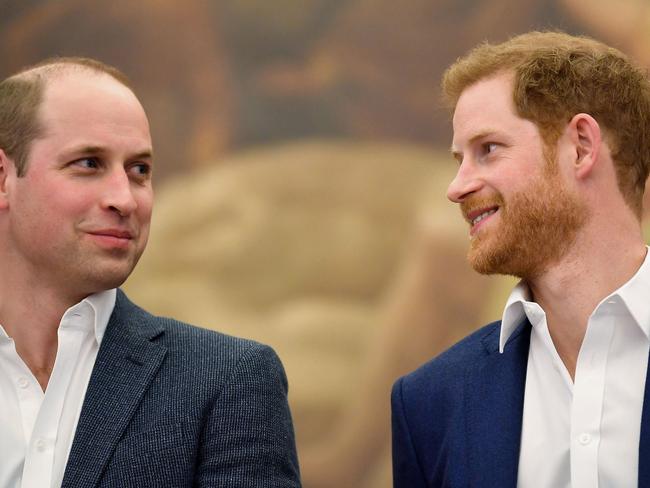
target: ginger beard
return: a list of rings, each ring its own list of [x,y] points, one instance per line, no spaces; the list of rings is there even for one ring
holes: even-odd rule
[[[534,178],[525,190],[512,194],[506,202],[500,192],[491,198],[469,198],[461,203],[461,210],[465,216],[475,208],[486,208],[497,205],[499,221],[482,228],[472,237],[468,257],[471,266],[480,274],[498,274],[511,275],[526,279],[537,277],[564,256],[575,240],[577,233],[586,221],[588,212],[586,207],[577,197],[566,189],[559,175],[556,163],[547,163],[541,175]]]

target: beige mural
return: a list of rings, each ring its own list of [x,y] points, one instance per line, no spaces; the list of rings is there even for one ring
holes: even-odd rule
[[[136,302],[153,312],[271,344],[285,363],[305,488],[386,488],[391,486],[389,390],[393,381],[487,321],[497,319],[513,279],[479,277],[465,264],[466,231],[456,208],[445,199],[445,190],[457,166],[446,150],[451,137],[448,115],[439,105],[438,83],[445,66],[483,38],[497,41],[533,28],[557,28],[596,35],[650,66],[650,12],[644,1],[540,0],[477,0],[462,2],[447,0],[308,0],[300,2],[282,0],[164,1],[0,0],[0,69],[2,76],[51,55],[93,55],[128,72],[150,115],[156,151],[156,205],[149,249],[125,288]]]

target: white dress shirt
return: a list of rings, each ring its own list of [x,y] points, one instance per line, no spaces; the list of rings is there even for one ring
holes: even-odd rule
[[[637,487],[640,427],[650,344],[650,259],[647,254],[642,266],[628,282],[599,303],[589,318],[586,333],[579,353],[573,382],[554,346],[548,330],[545,313],[538,304],[529,300],[530,292],[524,283],[517,284],[504,309],[500,340],[501,352],[510,335],[526,315],[532,326],[525,389],[518,483],[519,488]]]
[[[68,309],[62,317],[58,331],[58,347],[54,367],[45,392],[41,388],[37,380],[16,352],[14,342],[0,326],[0,488],[35,488],[60,487],[83,401],[99,347],[116,300],[115,289],[90,296]]]

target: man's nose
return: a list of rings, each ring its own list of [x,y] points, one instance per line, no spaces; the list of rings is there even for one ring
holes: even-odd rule
[[[133,193],[132,183],[124,169],[118,169],[110,173],[105,183],[103,203],[104,208],[111,210],[122,216],[126,216],[132,213],[137,207],[137,202]]]
[[[470,163],[465,161],[460,164],[457,174],[448,187],[447,194],[448,199],[456,203],[460,203],[471,194],[480,190],[483,185],[482,181],[478,176]]]

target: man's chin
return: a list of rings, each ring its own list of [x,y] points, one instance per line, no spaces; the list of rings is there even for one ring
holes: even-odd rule
[[[110,289],[116,288],[122,285],[130,275],[135,266],[130,263],[120,263],[118,264],[99,266],[91,270],[87,270],[82,281],[86,283],[87,288],[94,293]]]
[[[500,270],[495,268],[495,267],[485,260],[480,258],[469,258],[469,262],[471,267],[477,272],[484,275],[504,274]]]
[[[473,242],[467,256],[468,261],[471,267],[477,272],[484,275],[509,275],[520,276],[520,270],[514,269],[513,256],[513,250],[502,247],[490,246],[488,242]]]
[[[504,275],[513,276],[522,279],[532,279],[538,276],[547,268],[548,262],[541,259],[541,257],[526,252],[522,249],[517,249],[513,246],[507,247],[506,246],[496,249],[492,248],[470,249],[468,256],[468,261],[472,268],[477,272],[484,275]]]
[[[488,275],[498,273],[498,270],[494,270],[495,260],[495,253],[494,244],[491,244],[485,236],[477,235],[471,239],[467,257],[469,263],[474,270],[481,274]]]

